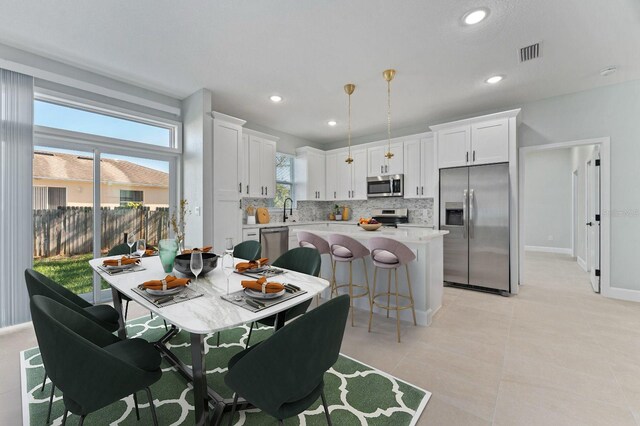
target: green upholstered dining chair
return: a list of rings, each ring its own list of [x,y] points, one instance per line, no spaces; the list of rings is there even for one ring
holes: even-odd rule
[[[129,255],[131,250],[127,243],[122,243],[113,247],[108,251],[107,256],[125,255]],[[121,293],[121,298],[125,303],[124,319],[126,322],[128,311],[129,303],[131,300],[129,297]]]
[[[108,305],[93,305],[64,287],[58,283],[42,274],[32,269],[25,269],[25,280],[30,298],[40,295],[53,299],[91,320],[109,332],[115,332],[119,327],[119,316],[116,310],[112,307]],[[56,387],[52,385],[49,404],[47,423],[49,423],[53,396]],[[48,374],[45,368],[45,371],[41,391],[44,391]]]
[[[238,397],[241,396],[256,407],[279,420],[280,424],[284,424],[283,419],[295,416],[304,411],[321,396],[328,425],[332,425],[324,391],[324,373],[336,363],[344,334],[350,304],[348,295],[341,295],[323,304],[283,327],[266,340],[246,349],[232,357],[229,362],[225,382],[234,392],[234,403],[229,424],[232,424]]]
[[[136,392],[145,390],[151,410],[154,425],[158,424],[151,393],[149,386],[158,381],[162,376],[160,355],[151,344],[142,339],[120,339],[84,316],[55,300],[37,294],[31,298],[30,306],[33,323],[44,365],[56,387],[62,391],[65,409],[62,423],[64,426],[69,411],[80,416],[81,426],[86,416],[133,393],[136,411],[139,418]]]
[[[286,252],[273,262],[272,266],[286,269],[301,273],[318,277],[320,272],[321,264],[321,257],[317,249],[302,247],[297,247]],[[279,314],[284,316],[284,323],[305,313],[311,304],[311,300],[307,300]],[[260,324],[268,326],[277,326],[276,322],[277,316],[273,315],[257,321]],[[248,347],[251,336],[255,323],[252,323],[247,340],[246,345]]]
[[[248,240],[238,244],[234,247],[233,256],[237,258],[248,260],[255,260],[261,258],[261,244],[257,241],[252,240]]]

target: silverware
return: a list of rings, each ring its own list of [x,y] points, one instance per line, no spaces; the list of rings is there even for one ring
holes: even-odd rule
[[[245,298],[244,300],[246,304],[256,309],[260,309],[264,307],[264,305],[260,304],[257,302],[251,299]]]

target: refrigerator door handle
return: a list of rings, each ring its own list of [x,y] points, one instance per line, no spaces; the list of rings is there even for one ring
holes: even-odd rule
[[[466,188],[463,192],[463,239],[467,239],[467,203],[468,195],[467,197],[468,192]]]
[[[470,239],[474,238],[473,233],[474,229],[473,219],[474,209],[473,204],[474,206],[474,190],[470,188],[469,195],[469,237]]]

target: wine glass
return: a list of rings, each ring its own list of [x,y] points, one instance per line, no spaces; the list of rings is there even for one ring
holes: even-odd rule
[[[233,238],[226,238],[225,241],[225,251],[230,253],[233,254],[234,247]]]
[[[195,275],[195,280],[197,280],[198,276],[201,272],[203,268],[203,263],[202,252],[198,250],[194,250],[191,254],[190,265],[191,272]]]
[[[229,285],[230,277],[234,270],[235,269],[233,251],[233,238],[225,238],[225,252],[223,257],[222,262],[223,271],[226,277],[226,283],[227,285],[226,290],[226,294],[229,295]]]
[[[140,257],[143,257],[146,251],[146,243],[145,239],[140,239],[135,243],[136,249],[135,254]]]
[[[130,233],[128,234],[127,235],[127,245],[129,246],[130,250],[129,257],[131,257],[132,252],[132,248],[136,242],[137,241],[136,237],[134,233]]]

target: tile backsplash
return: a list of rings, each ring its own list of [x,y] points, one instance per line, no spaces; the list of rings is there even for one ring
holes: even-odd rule
[[[304,221],[327,220],[332,208],[336,204],[342,206],[347,205],[351,210],[351,218],[367,217],[371,217],[373,209],[392,208],[408,208],[409,222],[429,225],[433,224],[433,198],[421,199],[409,199],[390,197],[388,198],[383,198],[355,201],[344,201],[340,202],[326,201],[298,201],[297,205],[299,221]]]

